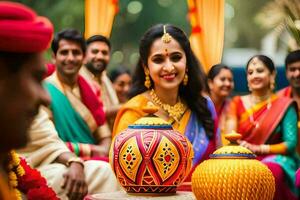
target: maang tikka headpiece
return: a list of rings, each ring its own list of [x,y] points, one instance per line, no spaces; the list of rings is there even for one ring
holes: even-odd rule
[[[163,26],[163,31],[164,33],[162,37],[161,36],[161,40],[165,43],[169,43],[170,42],[172,38],[170,34],[166,32],[166,25]]]

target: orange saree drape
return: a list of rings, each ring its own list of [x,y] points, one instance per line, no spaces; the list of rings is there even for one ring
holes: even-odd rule
[[[224,0],[187,0],[189,9],[189,16],[192,29],[190,40],[192,48],[196,56],[200,61],[205,71],[208,72],[208,71],[212,65],[217,64],[221,62],[223,48],[224,38]]]
[[[112,29],[113,21],[115,16],[118,11],[118,0],[85,0],[85,38],[87,38],[96,34],[99,34],[105,36],[109,38]]]

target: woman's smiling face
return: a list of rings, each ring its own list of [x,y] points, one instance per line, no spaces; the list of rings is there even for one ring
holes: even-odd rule
[[[268,90],[270,87],[270,82],[273,75],[274,77],[274,74],[272,74],[262,61],[257,58],[253,58],[249,64],[247,70],[247,79],[249,87],[254,91],[259,90]]]
[[[220,98],[227,98],[230,94],[234,87],[233,76],[232,72],[228,69],[223,68],[220,71],[213,79],[214,80],[209,80],[208,83],[210,90],[210,92]]]
[[[151,79],[153,80],[155,89],[169,90],[178,89],[180,84],[183,80],[185,74],[186,68],[186,56],[184,51],[180,45],[173,37],[169,43],[165,43],[159,38],[153,41],[148,58],[148,68],[150,75]]]

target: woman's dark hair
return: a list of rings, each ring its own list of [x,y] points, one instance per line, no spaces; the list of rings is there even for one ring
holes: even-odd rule
[[[229,70],[232,74],[232,70],[226,65],[220,63],[220,64],[213,65],[210,69],[207,75],[207,77],[209,80],[213,80],[220,72],[223,69]]]
[[[112,69],[108,75],[111,81],[114,82],[120,75],[127,74],[131,76],[130,70],[127,67],[123,66],[117,66],[119,67],[113,69],[113,71]]]
[[[226,69],[230,71],[232,73],[231,67],[230,69],[227,65],[225,65],[220,63],[220,64],[213,65],[210,69],[207,75],[207,78],[206,85],[208,93],[210,93],[210,90],[208,86],[208,80],[212,80],[219,74],[222,69]]]
[[[252,57],[251,57],[247,63],[246,68],[247,71],[248,69],[248,67],[251,61],[255,58],[256,58],[262,62],[264,63],[264,64],[272,74],[275,70],[275,66],[272,60],[268,57],[264,55],[256,55]]]
[[[207,99],[201,95],[201,92],[205,91],[206,87],[205,82],[205,75],[202,69],[190,47],[190,43],[185,33],[180,29],[172,25],[165,25],[166,31],[168,33],[179,43],[181,47],[184,51],[186,56],[187,66],[188,82],[186,86],[180,85],[179,90],[179,94],[181,98],[185,101],[190,109],[196,113],[198,120],[202,123],[208,137],[211,138],[213,137],[214,127],[214,123],[212,117],[212,115],[207,106]],[[140,45],[139,50],[140,57],[133,78],[133,84],[132,88],[129,93],[129,97],[135,96],[147,90],[148,89],[144,86],[145,78],[144,70],[143,66],[148,67],[148,62],[147,62],[151,46],[155,40],[162,37],[163,33],[163,24],[159,24],[150,28],[144,35],[140,41]],[[153,82],[151,79],[151,84],[153,87]]]

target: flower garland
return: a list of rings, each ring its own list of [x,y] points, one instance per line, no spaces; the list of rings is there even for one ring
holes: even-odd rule
[[[18,200],[22,200],[21,193],[25,194],[28,200],[59,200],[56,195],[52,188],[48,187],[45,178],[43,178],[38,170],[32,168],[26,163],[25,159],[19,157],[17,153],[12,150],[9,155],[10,162],[8,166],[9,174],[8,172],[9,179],[9,183]]]

